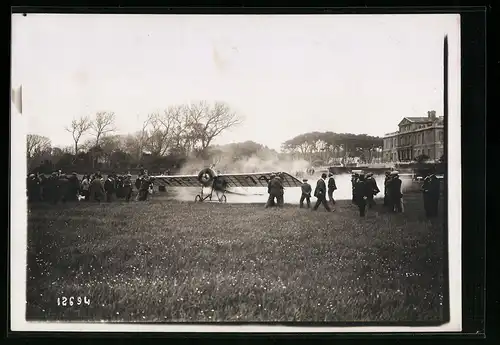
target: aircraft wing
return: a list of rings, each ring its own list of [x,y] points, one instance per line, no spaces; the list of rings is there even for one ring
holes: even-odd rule
[[[218,176],[223,178],[228,182],[227,187],[267,187],[270,176],[274,173],[270,172],[265,172],[261,173],[254,173],[222,174]],[[299,187],[303,184],[299,179],[287,173],[281,173],[282,181],[284,187]]]
[[[265,172],[261,173],[246,173],[224,174],[218,175],[219,178],[224,178],[227,183],[227,187],[267,187],[272,172]],[[201,184],[198,180],[198,175],[160,175],[158,176],[153,176],[153,183],[156,185],[175,187],[200,187]],[[281,173],[284,188],[285,187],[298,187],[302,185],[302,181],[287,173]]]
[[[158,176],[153,176],[153,184],[159,186],[182,187],[200,187],[201,183],[198,180],[198,175],[160,175]]]

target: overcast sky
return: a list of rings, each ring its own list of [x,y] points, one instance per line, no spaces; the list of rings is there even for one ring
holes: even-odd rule
[[[74,118],[104,110],[116,112],[119,134],[137,131],[148,113],[176,104],[199,100],[227,102],[234,110],[245,118],[244,124],[225,133],[215,141],[219,144],[251,140],[278,149],[283,141],[308,131],[348,132],[381,136],[385,133],[397,130],[397,123],[405,116],[426,116],[427,110],[436,110],[441,117],[443,93],[442,83],[443,39],[445,34],[449,35],[450,67],[450,117],[458,112],[459,22],[459,15],[282,16],[81,15],[12,15],[12,74],[13,86],[23,84],[23,115],[29,118],[28,132],[48,136],[54,145],[72,145],[71,135],[63,129]]]

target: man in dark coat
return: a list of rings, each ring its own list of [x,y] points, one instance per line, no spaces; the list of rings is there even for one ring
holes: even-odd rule
[[[368,189],[369,192],[367,196],[367,202],[368,208],[372,208],[375,205],[374,196],[380,192],[380,191],[377,184],[375,179],[373,178],[373,174],[369,172],[366,176],[366,182]]]
[[[57,179],[57,189],[56,193],[57,197],[56,201],[61,201],[64,203],[70,200],[71,199],[70,194],[70,183],[66,175],[61,174]]]
[[[141,185],[139,189],[138,200],[139,201],[146,201],[148,197],[149,190],[150,184],[151,184],[149,179],[147,176],[143,176],[141,181]]]
[[[427,218],[432,218],[438,216],[438,206],[440,194],[440,182],[432,171],[431,174],[425,178],[422,188],[424,203],[424,207]]]
[[[300,204],[300,208],[301,208],[305,207],[303,206],[304,200],[306,201],[308,210],[310,207],[310,201],[312,189],[311,185],[307,182],[309,180],[307,179],[303,179],[303,184],[301,185],[302,195],[301,193]]]
[[[371,192],[371,186],[366,182],[364,174],[359,174],[358,178],[354,186],[354,196],[355,202],[358,207],[361,217],[365,217],[366,204],[368,196]]]
[[[331,212],[331,209],[326,199],[327,190],[326,183],[325,181],[327,177],[326,173],[323,173],[320,179],[318,179],[315,190],[314,195],[317,199],[316,203],[312,210],[315,212],[322,203],[328,212]]]
[[[356,183],[358,179],[358,175],[357,173],[353,173],[351,176],[352,194],[352,203],[355,204],[356,204],[355,196],[354,194],[354,190]]]
[[[57,184],[58,178],[58,174],[57,172],[53,172],[47,179],[46,183],[45,192],[47,198],[46,200],[54,204],[58,203],[58,188]]]
[[[113,195],[115,191],[115,183],[111,175],[109,176],[108,176],[104,183],[104,188],[106,195],[106,200],[107,202],[111,202],[113,198]]]
[[[275,197],[276,196],[272,195],[271,190],[272,182],[276,176],[275,174],[271,174],[268,183],[268,192],[269,196],[267,201],[266,204],[265,208],[274,207],[275,205]]]
[[[330,172],[329,174],[328,185],[328,197],[330,202],[334,205],[336,204],[335,199],[334,201],[333,194],[336,189],[337,189],[333,173]]]
[[[71,176],[68,179],[68,201],[77,201],[80,190],[80,182],[78,179],[77,173],[73,172]]]
[[[272,178],[269,184],[269,196],[268,205],[271,199],[274,203],[274,199],[276,199],[276,206],[281,207],[283,207],[284,203],[284,189],[281,177],[277,174],[274,178]],[[267,205],[266,203],[266,207],[270,207]]]
[[[391,206],[393,211],[397,213],[403,212],[402,211],[402,205],[401,200],[403,195],[402,194],[401,190],[402,182],[399,178],[399,172],[397,171],[392,171],[391,174],[391,181],[389,185],[389,195],[391,202],[392,206]]]
[[[46,190],[45,192],[47,178],[46,177],[44,173],[40,173],[38,176],[40,193],[40,201],[45,201],[47,197],[46,196]]]
[[[284,205],[284,191],[283,178],[281,174],[278,174],[272,187],[273,191],[275,190],[277,202],[277,206],[279,207],[283,207]]]
[[[138,192],[135,200],[138,201],[140,196],[139,190],[140,191],[142,185],[143,177],[142,175],[139,175],[135,182],[135,186]]]
[[[40,186],[39,179],[34,175],[36,174],[30,174],[27,179],[27,192],[28,202],[34,202],[39,201],[40,197],[39,198],[40,190]]]
[[[390,172],[388,171],[385,172],[384,189],[384,206],[389,207],[391,204],[389,196],[389,186],[391,178]]]
[[[123,196],[124,196],[126,201],[129,202],[132,194],[132,187],[131,174],[126,174],[128,175],[124,177],[123,182]]]
[[[90,200],[99,202],[103,201],[103,200],[105,196],[105,191],[103,186],[102,179],[95,175],[94,178],[90,184],[89,191]]]

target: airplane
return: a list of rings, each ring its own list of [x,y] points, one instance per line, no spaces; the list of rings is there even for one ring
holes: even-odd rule
[[[285,172],[269,172],[219,174],[211,168],[204,168],[196,175],[162,175],[152,176],[153,185],[167,187],[201,187],[200,194],[196,195],[195,202],[202,202],[206,200],[212,201],[214,191],[219,202],[223,203],[227,202],[226,193],[232,193],[227,189],[233,187],[267,187],[272,174],[280,176],[284,187],[299,187],[303,184],[299,179]],[[210,193],[205,195],[203,189],[207,187],[210,187]]]

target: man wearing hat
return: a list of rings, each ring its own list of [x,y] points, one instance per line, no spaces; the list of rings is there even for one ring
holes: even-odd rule
[[[39,181],[35,174],[32,173],[28,175],[27,182],[27,190],[28,202],[31,202],[38,201],[39,197],[37,196],[39,193],[40,188],[39,187]]]
[[[354,192],[353,190],[355,203],[358,206],[361,218],[365,216],[366,205],[366,201],[368,196],[370,192],[370,188],[366,180],[365,179],[365,175],[362,173],[360,173],[354,186]]]
[[[81,188],[80,186],[81,192],[81,193],[84,197],[84,199],[85,201],[89,201],[89,189],[91,181],[89,175],[84,175],[81,182]]]
[[[57,183],[56,181],[57,189],[57,202],[61,200],[64,204],[67,201],[74,201],[70,192],[70,182],[66,174],[64,174],[60,173],[57,178]],[[76,199],[76,194],[75,197]]]
[[[384,205],[385,207],[389,207],[391,204],[389,195],[388,190],[389,192],[389,186],[391,179],[391,173],[390,171],[386,171],[385,173],[384,188]]]
[[[283,207],[284,201],[284,189],[283,185],[282,180],[280,177],[280,174],[274,174],[270,176],[274,175],[269,182],[268,189],[269,193],[269,197],[268,204],[266,204],[266,208],[274,205],[274,201],[276,198],[276,205],[279,207]]]
[[[403,195],[402,194],[401,190],[402,182],[399,178],[399,172],[395,170],[391,172],[391,181],[389,185],[389,198],[390,196],[392,210],[397,213],[403,212],[402,211],[402,205],[401,200]]]
[[[78,179],[77,173],[73,172],[71,176],[68,179],[68,201],[77,201],[80,190],[80,182]]]
[[[95,201],[99,202],[103,201],[105,196],[105,192],[102,179],[101,178],[97,173],[94,178],[91,182],[89,188],[89,198],[91,201]]]
[[[375,179],[373,177],[373,173],[367,173],[366,176],[366,182],[368,189],[369,192],[367,196],[367,202],[368,208],[372,208],[375,205],[374,196],[380,192],[380,191],[377,184]]]
[[[329,173],[328,186],[328,193],[329,201],[333,204],[331,205],[335,205],[336,203],[333,197],[333,194],[336,189],[337,189],[334,177],[332,172]]]
[[[109,175],[108,175],[104,183],[104,188],[106,196],[106,200],[107,202],[111,202],[113,199],[113,195],[115,192],[115,181],[112,174],[111,174]]]
[[[309,180],[306,178],[304,178],[301,187],[302,192],[300,200],[300,208],[303,208],[303,204],[304,200],[306,200],[308,210],[310,207],[310,201],[312,189],[311,185],[307,182]]]
[[[422,188],[424,203],[424,207],[427,218],[432,218],[438,216],[438,206],[440,194],[440,183],[435,175],[434,168],[429,175],[425,179]]]
[[[325,181],[327,177],[327,173],[323,173],[320,179],[318,179],[315,190],[314,195],[317,199],[315,206],[311,209],[315,212],[322,203],[328,212],[331,212],[331,210],[326,199],[326,196],[327,190]]]
[[[354,173],[354,171],[351,176],[352,192],[352,203],[355,204],[356,204],[355,196],[354,193],[354,189],[359,176],[358,173]]]
[[[141,184],[138,191],[138,201],[146,201],[148,198],[150,188],[151,184],[151,180],[146,171],[146,172],[142,177]]]
[[[57,186],[58,176],[58,172],[54,171],[49,177],[46,182],[46,186],[45,190],[47,198],[47,202],[48,201],[55,204],[58,200],[58,190]]]
[[[123,184],[123,194],[125,198],[126,201],[129,202],[131,198],[132,192],[132,183],[131,179],[132,175],[129,173],[124,177]]]
[[[271,191],[272,182],[276,177],[277,176],[273,173],[272,173],[268,182],[268,193],[269,195],[268,200],[266,203],[265,209],[266,208],[267,208],[275,206],[275,199]]]

